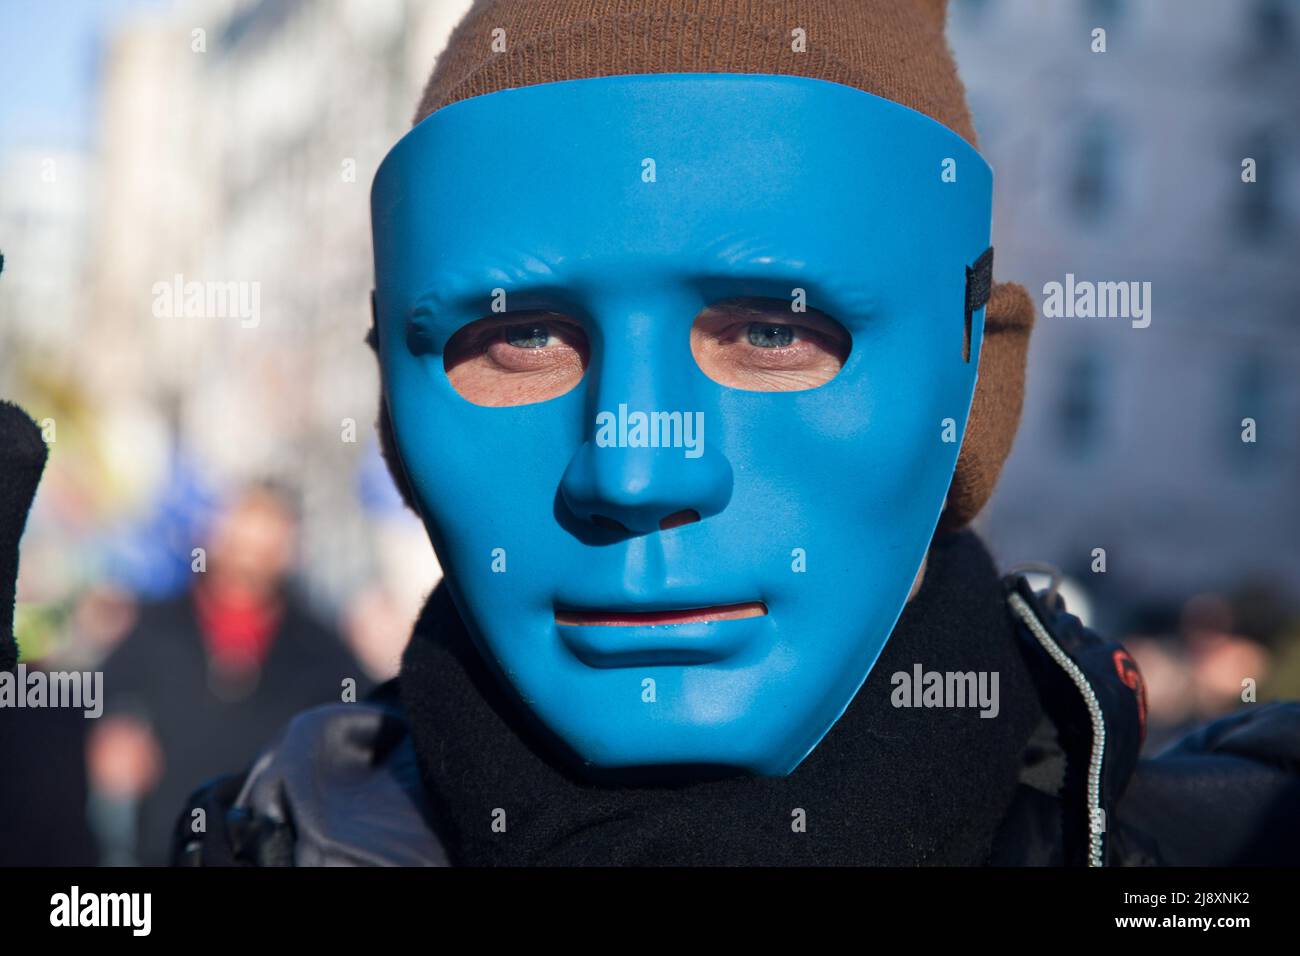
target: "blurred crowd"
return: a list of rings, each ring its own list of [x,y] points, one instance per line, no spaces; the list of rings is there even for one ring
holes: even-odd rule
[[[294,574],[301,558],[297,509],[291,490],[272,481],[239,487],[209,509],[186,554],[187,566],[165,585],[156,574],[148,593],[128,588],[112,570],[61,605],[22,602],[16,628],[26,667],[55,671],[103,671],[103,716],[86,721],[79,710],[9,710],[0,724],[0,752],[9,782],[0,800],[13,803],[0,818],[26,824],[0,843],[0,863],[158,865],[168,862],[173,829],[189,795],[202,781],[245,767],[294,715],[311,706],[358,700],[377,682],[393,676],[410,628],[410,613],[379,585],[362,589],[337,614],[324,613],[304,596]]]
[[[295,578],[302,556],[293,490],[268,480],[239,487],[220,500],[195,507],[194,547],[171,557],[185,565],[170,576],[153,570],[148,591],[127,586],[120,567],[58,605],[23,602],[17,628],[27,666],[56,670],[103,670],[105,693],[103,717],[86,721],[77,710],[8,711],[0,725],[0,754],[8,779],[22,786],[4,788],[0,820],[27,822],[0,844],[0,864],[99,863],[109,865],[165,865],[186,798],[203,780],[247,766],[293,715],[310,706],[356,700],[377,682],[393,677],[410,628],[409,610],[378,585],[362,589],[333,616],[306,600]],[[1124,640],[1144,675],[1147,697],[1147,754],[1158,750],[1194,726],[1260,700],[1300,697],[1300,617],[1280,590],[1260,584],[1227,594],[1199,593],[1179,606],[1159,605],[1134,610]],[[1087,617],[1090,603],[1076,581],[1065,583],[1065,600]]]
[[[1121,638],[1138,664],[1146,685],[1148,709],[1146,752],[1152,752],[1208,719],[1221,716],[1248,704],[1277,699],[1300,700],[1300,616],[1280,589],[1264,585],[1241,587],[1229,594],[1207,593],[1195,595],[1179,607],[1152,607],[1135,612],[1130,632]]]
[[[171,828],[189,793],[212,774],[241,770],[294,713],[316,703],[339,702],[393,675],[414,618],[441,574],[423,529],[392,488],[373,430],[379,395],[376,362],[365,344],[370,276],[368,185],[384,152],[406,127],[422,80],[468,0],[323,0],[55,0],[6,8],[0,39],[0,232],[0,396],[20,404],[38,423],[51,454],[22,542],[16,633],[27,666],[104,673],[105,714],[96,721],[54,709],[4,712],[0,729],[0,863],[164,863]],[[244,292],[258,310],[241,318],[228,303],[195,314],[159,299],[176,281]]]

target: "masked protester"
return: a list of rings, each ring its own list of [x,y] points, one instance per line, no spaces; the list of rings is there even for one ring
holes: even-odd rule
[[[456,30],[428,85],[412,129],[384,160],[371,191],[375,254],[374,345],[384,380],[379,426],[395,481],[425,523],[446,575],[417,622],[398,676],[363,703],[319,708],[299,715],[248,772],[200,789],[178,821],[176,861],[193,865],[446,864],[1119,864],[1275,862],[1300,860],[1300,707],[1263,705],[1205,728],[1161,759],[1140,762],[1144,688],[1133,661],[1017,577],[1002,579],[968,525],[990,494],[1017,427],[1033,306],[1021,287],[992,283],[991,171],[981,156],[943,32],[944,3],[480,0]]]

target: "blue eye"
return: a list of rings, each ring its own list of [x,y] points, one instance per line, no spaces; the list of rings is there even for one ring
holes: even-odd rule
[[[549,328],[544,324],[526,324],[507,327],[504,331],[506,342],[513,347],[528,349],[540,349],[549,344],[550,340]]]
[[[794,329],[790,326],[778,324],[758,323],[750,323],[747,331],[749,343],[755,347],[768,349],[786,347],[794,341]]]

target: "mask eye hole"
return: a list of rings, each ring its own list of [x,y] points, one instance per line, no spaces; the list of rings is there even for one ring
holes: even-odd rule
[[[590,351],[587,336],[579,323],[566,315],[544,311],[520,311],[491,316],[465,325],[450,338],[444,351],[444,368],[453,387],[465,399],[476,405],[494,407],[524,405],[545,401],[565,394],[580,382],[587,367]]]
[[[851,349],[851,336],[843,326],[825,314],[812,309],[794,313],[788,300],[747,297],[723,300],[708,306],[696,317],[691,330],[691,351],[700,369],[714,382],[736,389],[768,392],[809,390],[827,383],[842,369]]]

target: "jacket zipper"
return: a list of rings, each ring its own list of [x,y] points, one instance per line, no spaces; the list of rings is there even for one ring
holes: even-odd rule
[[[1078,665],[1061,649],[1024,599],[1018,594],[1013,593],[1008,596],[1011,607],[1053,660],[1065,671],[1080,692],[1090,716],[1092,727],[1092,743],[1087,780],[1088,824],[1090,842],[1088,864],[1091,868],[1104,866],[1104,849],[1105,815],[1101,806],[1101,772],[1105,748],[1106,732],[1104,717],[1098,698]]]

